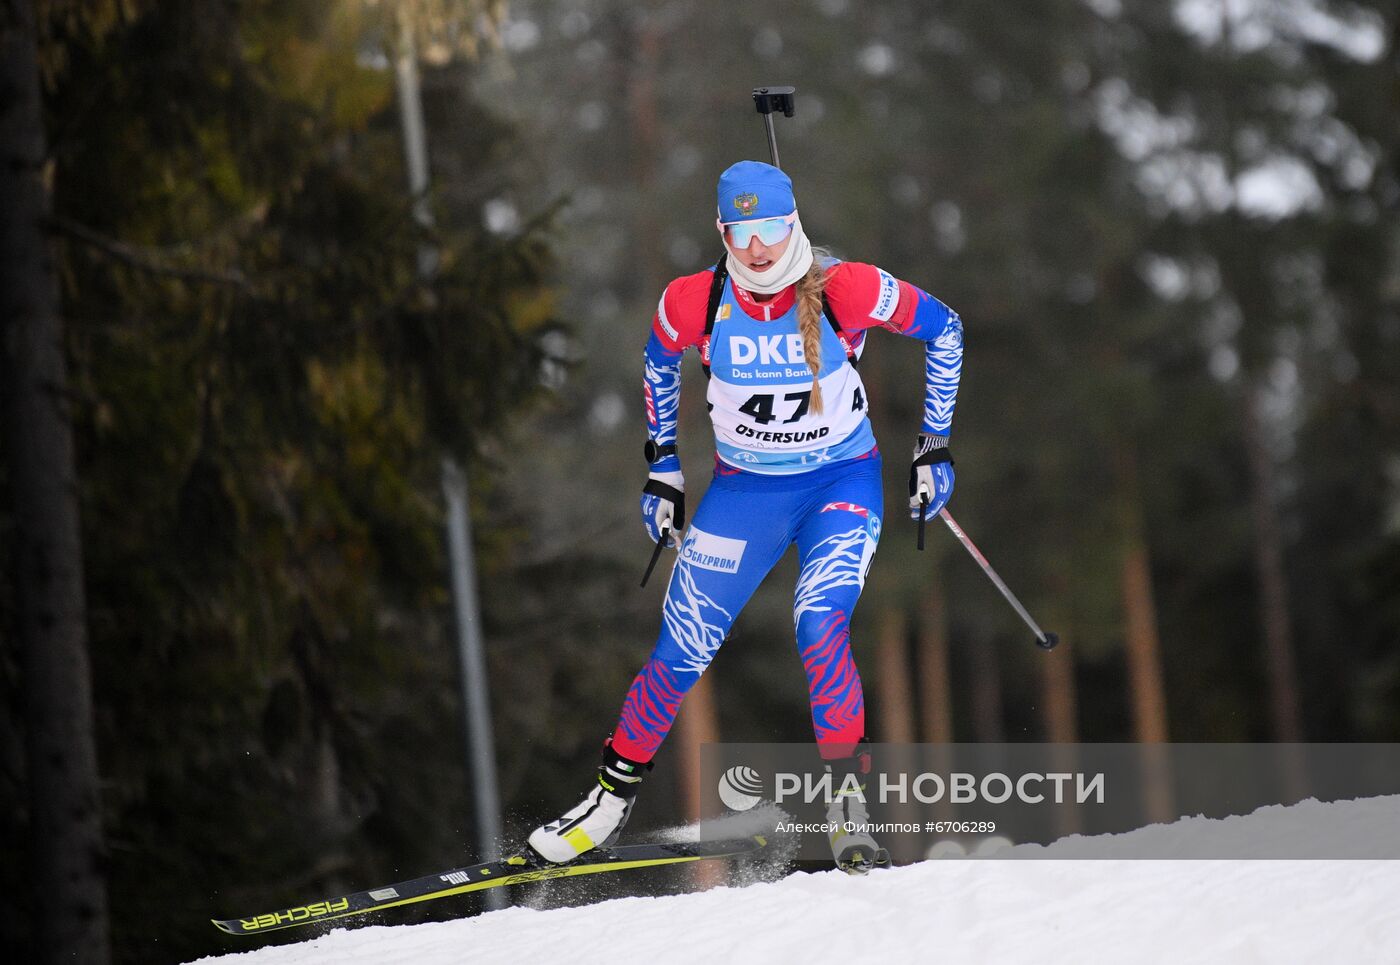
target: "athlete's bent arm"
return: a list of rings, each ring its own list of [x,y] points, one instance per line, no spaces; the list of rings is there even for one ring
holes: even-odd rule
[[[915,518],[940,511],[952,492],[954,480],[952,461],[947,449],[963,358],[963,327],[959,315],[934,296],[869,264],[845,262],[833,266],[828,278],[828,296],[843,328],[863,338],[863,330],[877,325],[925,342],[924,412],[910,473],[910,514]]]

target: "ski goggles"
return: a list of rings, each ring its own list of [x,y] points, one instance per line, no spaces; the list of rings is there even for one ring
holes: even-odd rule
[[[755,236],[764,246],[775,246],[790,236],[797,219],[796,211],[786,216],[728,223],[719,223],[720,228],[729,244],[736,249],[747,248]]]

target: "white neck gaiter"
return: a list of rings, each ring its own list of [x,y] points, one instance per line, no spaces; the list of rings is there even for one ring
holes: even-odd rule
[[[727,259],[728,272],[738,286],[752,293],[765,294],[776,294],[801,279],[810,268],[814,258],[812,248],[803,228],[799,217],[794,223],[788,246],[782,257],[763,272],[750,271],[729,251]]]

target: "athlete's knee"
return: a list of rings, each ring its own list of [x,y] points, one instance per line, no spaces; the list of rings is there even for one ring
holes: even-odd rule
[[[813,694],[859,690],[860,682],[850,644],[848,615],[840,609],[806,614],[798,621],[798,638],[799,650]]]
[[[795,609],[794,620],[799,651],[804,657],[813,651],[827,650],[849,639],[849,610],[843,606],[831,606],[813,610]]]
[[[794,597],[794,619],[800,633],[804,615],[840,610],[848,614],[853,611],[863,589],[876,544],[875,539],[863,528],[856,528],[847,533],[836,534],[821,544],[804,559]]]

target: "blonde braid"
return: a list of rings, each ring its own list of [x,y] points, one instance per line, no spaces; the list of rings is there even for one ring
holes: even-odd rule
[[[813,378],[809,410],[815,414],[823,413],[823,403],[819,378],[822,361],[822,302],[826,279],[826,271],[820,257],[816,257],[808,271],[797,283],[796,297],[799,327],[805,359]]]

